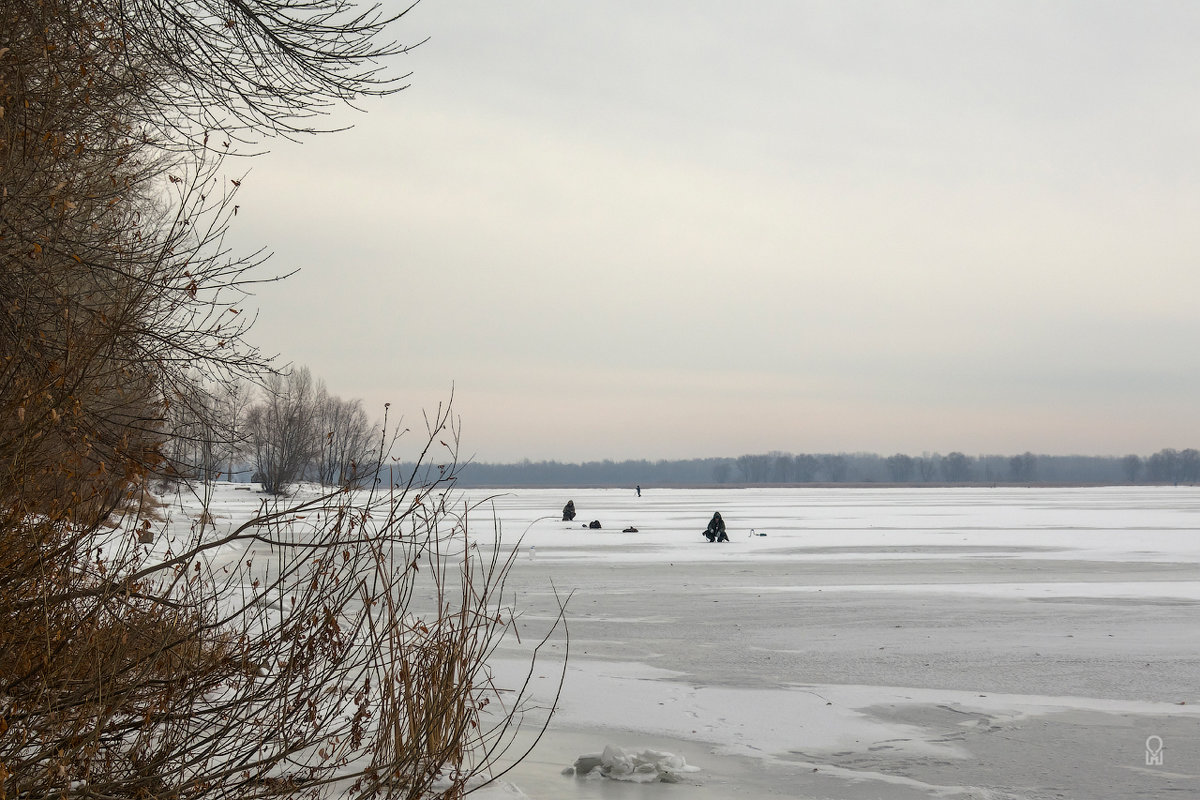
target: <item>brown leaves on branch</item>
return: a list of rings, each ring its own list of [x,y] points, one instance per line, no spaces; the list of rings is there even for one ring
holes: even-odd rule
[[[413,473],[402,490],[335,492],[296,504],[265,502],[252,519],[237,524],[215,518],[203,501],[194,522],[168,524],[149,486],[157,478],[214,478],[228,452],[213,390],[260,376],[267,363],[245,339],[254,315],[240,312],[265,255],[236,256],[224,245],[239,179],[227,185],[221,162],[234,141],[303,133],[329,104],[400,88],[380,71],[379,59],[406,48],[377,42],[390,17],[340,0],[170,3],[159,0],[4,0],[0,5],[0,464],[0,797],[204,798],[318,797],[336,790],[354,797],[420,797],[442,776],[458,797],[472,772],[485,768],[519,720],[515,710],[482,724],[490,686],[484,660],[504,631],[497,609],[508,560],[482,560],[476,548],[448,558],[444,500],[433,502],[455,479],[447,468],[422,489]],[[354,451],[351,472],[389,456],[382,448],[373,458]],[[409,508],[408,491],[421,491],[428,502]],[[209,132],[220,133],[221,151],[209,149]],[[424,629],[406,624],[419,611]]]

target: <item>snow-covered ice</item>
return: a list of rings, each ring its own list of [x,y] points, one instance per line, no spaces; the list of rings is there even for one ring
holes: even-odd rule
[[[495,493],[490,508],[475,515],[476,536],[490,538],[493,509],[505,538],[537,556],[517,559],[511,580],[526,637],[552,618],[556,593],[574,592],[568,607],[572,650],[559,711],[544,742],[508,777],[534,800],[612,796],[559,773],[579,754],[615,741],[627,749],[649,748],[679,753],[702,770],[686,788],[688,797],[907,798],[1200,797],[1200,490],[1193,487],[657,490],[644,487],[641,499],[631,490],[519,490]],[[710,545],[699,533],[718,509],[730,527],[731,543]],[[572,498],[581,518],[603,522],[600,532],[560,521],[558,510]],[[1146,740],[1155,735],[1164,740],[1164,764],[1147,764]],[[548,667],[536,673],[549,695],[559,676]],[[520,668],[514,651],[500,670]]]
[[[659,490],[644,485],[642,498],[629,490],[541,489],[466,493],[457,505],[491,499],[471,512],[471,534],[482,548],[492,545],[496,520],[504,547],[520,547],[507,585],[519,616],[520,642],[511,638],[494,659],[500,685],[524,678],[528,648],[552,622],[559,600],[569,593],[570,656],[558,712],[532,756],[475,797],[556,800],[607,798],[941,798],[1019,799],[1200,797],[1200,490],[1195,487]],[[699,769],[676,785],[603,781],[562,774],[579,756],[608,749],[613,757],[657,752]],[[560,640],[532,673],[535,695],[547,701],[558,687]],[[219,523],[249,512],[256,496],[226,485],[218,489],[216,508]],[[731,542],[709,544],[700,533],[715,510],[727,520]],[[578,507],[576,523],[559,521],[568,498]],[[1163,741],[1160,764],[1146,748],[1153,736]],[[601,531],[581,526],[600,519]]]
[[[682,756],[652,749],[632,751],[608,744],[601,753],[580,755],[572,766],[563,771],[565,775],[640,783],[662,782],[675,783],[690,773],[699,772],[699,768],[688,764]]]

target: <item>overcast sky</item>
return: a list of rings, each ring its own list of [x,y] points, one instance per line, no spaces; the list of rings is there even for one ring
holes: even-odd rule
[[[280,143],[250,164],[234,232],[240,249],[268,246],[277,272],[300,266],[299,275],[261,291],[256,342],[324,378],[333,393],[404,412],[411,421],[454,391],[465,453],[483,461],[678,458],[783,451],[1148,454],[1164,447],[1200,446],[1200,49],[1200,5],[1190,2],[795,2],[423,0],[394,31],[403,42],[428,41],[398,62],[411,87],[343,119],[357,127],[295,146]]]

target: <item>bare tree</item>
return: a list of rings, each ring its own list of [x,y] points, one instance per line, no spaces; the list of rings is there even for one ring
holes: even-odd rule
[[[820,468],[823,473],[826,480],[833,483],[845,482],[848,473],[849,465],[845,456],[838,454],[826,454],[819,457],[820,464]]]
[[[218,417],[222,424],[223,453],[226,464],[225,474],[228,479],[234,480],[237,470],[236,459],[245,452],[246,435],[243,427],[251,401],[250,386],[243,380],[233,380],[222,385],[217,396],[218,408]]]
[[[1034,479],[1036,471],[1037,457],[1029,451],[1023,454],[1010,457],[1009,462],[1009,473],[1012,480],[1018,482],[1028,482]]]
[[[264,384],[262,400],[248,409],[245,424],[256,480],[261,483],[264,491],[273,494],[282,494],[295,482],[300,479],[315,455],[318,441],[316,388],[308,367],[301,367],[285,374],[275,373],[268,376]]]
[[[885,461],[889,474],[893,482],[900,483],[904,483],[910,480],[916,466],[915,462],[911,457],[904,454],[895,454],[888,457]]]
[[[241,379],[215,385],[196,376],[189,394],[176,396],[165,403],[163,453],[165,462],[161,472],[168,481],[190,480],[213,481],[223,476],[232,480],[236,467],[236,459],[245,451],[245,434],[243,427],[251,399],[249,384]]]
[[[780,453],[772,454],[773,460],[771,476],[772,481],[778,483],[790,483],[794,478],[795,471],[794,466],[794,460],[790,454]]]
[[[932,481],[936,475],[941,458],[937,453],[932,454],[927,453],[916,459],[916,464],[921,480],[927,483]]]
[[[371,459],[375,433],[361,400],[344,400],[327,392],[323,382],[317,388],[315,427],[317,438],[314,464],[317,480],[325,486],[343,485],[357,482],[369,477],[373,478],[380,465]]]
[[[759,454],[760,455],[741,455],[736,460],[736,464],[741,474],[743,482],[754,484],[766,483],[770,477],[773,461],[771,456]]]
[[[1177,483],[1180,479],[1180,459],[1179,452],[1172,448],[1165,448],[1149,456],[1146,465],[1148,475],[1151,481],[1166,483]]]
[[[1130,483],[1136,483],[1141,471],[1143,464],[1142,460],[1137,454],[1130,454],[1121,458],[1121,468],[1126,480]]]
[[[208,147],[217,143],[206,141],[205,133],[219,130],[223,136],[252,141],[264,135],[298,136],[328,129],[320,121],[332,106],[353,102],[365,96],[389,94],[403,89],[405,76],[388,75],[382,65],[412,48],[386,39],[390,27],[408,12],[405,5],[393,14],[380,5],[358,6],[346,0],[260,0],[252,4],[222,0],[198,0],[184,5],[157,0],[128,0],[113,4],[110,19],[122,41],[121,55],[127,68],[144,75],[140,93],[144,119],[166,139],[181,145]]]
[[[231,254],[224,243],[239,179],[225,175],[223,158],[236,140],[312,131],[329,104],[401,88],[379,72],[381,59],[405,49],[379,40],[390,15],[339,0],[266,0],[252,4],[222,0],[4,0],[0,16],[0,793],[19,798],[256,798],[289,796],[422,797],[440,776],[446,797],[461,796],[470,778],[495,760],[520,711],[490,694],[485,659],[509,623],[501,600],[507,563],[499,548],[474,548],[444,499],[456,473],[455,442],[434,475],[358,494],[344,489],[290,505],[266,502],[253,519],[220,533],[202,524],[178,538],[157,518],[147,479],[162,472],[171,414],[200,441],[217,407],[203,389],[259,374],[267,362],[246,339],[253,315],[242,306],[264,256]],[[177,460],[209,472],[217,453],[201,449]],[[447,416],[438,412],[424,454],[446,437]],[[141,535],[156,528],[168,544],[147,551]]]
[[[794,457],[794,462],[793,466],[796,478],[800,482],[811,482],[815,479],[820,467],[820,461],[816,456],[809,454],[801,454]]]
[[[1185,482],[1193,483],[1200,479],[1200,452],[1193,448],[1188,448],[1180,451],[1178,458],[1178,479]]]
[[[971,472],[971,459],[963,453],[955,451],[948,454],[940,461],[944,479],[952,483],[964,482],[969,480]]]

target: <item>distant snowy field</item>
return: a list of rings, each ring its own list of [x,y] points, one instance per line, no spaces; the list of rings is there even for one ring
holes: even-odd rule
[[[570,657],[558,714],[531,757],[477,797],[558,800],[565,798],[973,798],[1003,800],[1058,798],[1200,797],[1200,489],[1192,487],[1041,489],[796,489],[658,490],[645,486],[642,498],[630,490],[471,490],[457,496],[457,507],[469,507],[470,535],[486,548],[499,528],[503,548],[519,548],[507,588],[520,617],[521,642],[512,639],[494,661],[501,680],[518,680],[529,645],[553,618],[557,597],[569,595]],[[630,752],[648,749],[676,754],[697,768],[674,784],[621,782],[561,774],[580,754],[599,753],[610,745]],[[227,486],[217,492],[217,515],[233,520],[251,498]],[[553,658],[534,670],[535,693],[548,700],[558,682]],[[700,534],[715,510],[727,520],[731,542],[711,545]],[[573,524],[560,521],[567,499],[579,512]]]

